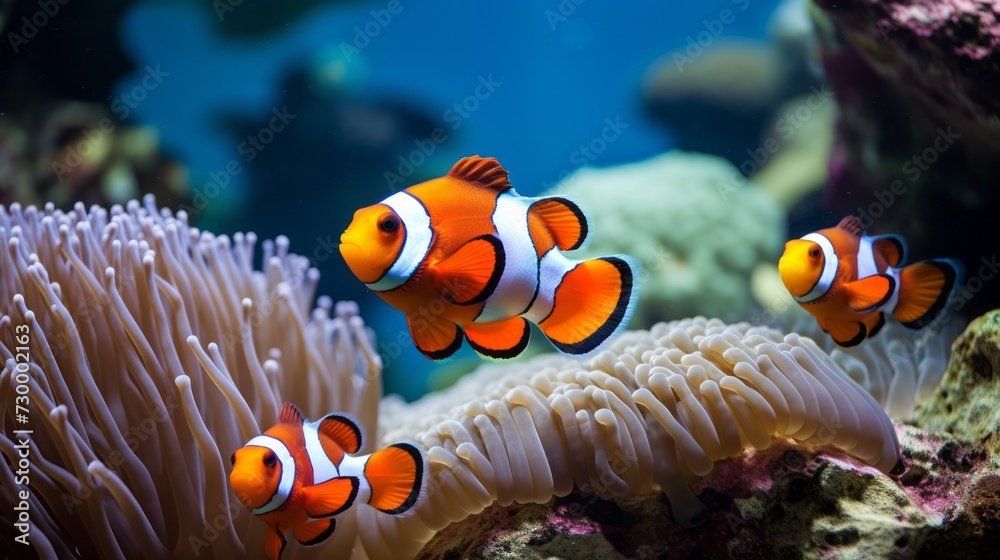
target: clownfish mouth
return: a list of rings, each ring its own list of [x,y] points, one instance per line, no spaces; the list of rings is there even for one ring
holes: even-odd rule
[[[371,253],[369,244],[357,236],[346,232],[340,236],[341,250],[343,252],[345,248],[349,248],[355,251],[363,251],[366,255]]]
[[[230,482],[238,500],[248,509],[252,509],[263,505],[259,503],[254,503],[254,497],[258,497],[265,492],[265,482],[263,477],[258,474],[239,471],[233,471],[230,476]]]

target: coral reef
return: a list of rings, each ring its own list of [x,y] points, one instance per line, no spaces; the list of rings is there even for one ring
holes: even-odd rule
[[[411,437],[426,448],[431,466],[429,496],[413,517],[404,520],[372,519],[378,530],[360,532],[367,551],[390,545],[395,551],[416,550],[437,531],[493,505],[541,503],[570,494],[576,488],[606,498],[646,495],[660,488],[670,501],[673,517],[684,527],[692,524],[707,511],[688,485],[712,471],[716,461],[742,456],[746,449],[767,449],[776,440],[790,438],[803,444],[836,446],[885,472],[899,468],[898,444],[891,423],[874,400],[808,339],[771,330],[698,318],[655,325],[652,330],[626,332],[609,349],[586,363],[559,356],[546,356],[512,366],[483,367],[447,391],[427,397],[411,405],[383,400],[383,442]]]
[[[591,243],[573,256],[579,258],[627,252],[644,266],[643,284],[638,308],[631,324],[633,328],[645,328],[659,321],[703,314],[733,321],[747,317],[753,302],[748,285],[753,268],[762,260],[776,262],[784,237],[783,215],[775,202],[746,181],[737,169],[721,158],[693,153],[671,152],[642,162],[604,169],[582,169],[568,177],[554,189],[579,201],[582,208],[593,213]]]
[[[709,509],[700,525],[690,530],[671,522],[671,510],[666,500],[656,495],[605,500],[592,494],[578,493],[543,504],[492,506],[482,514],[452,525],[435,536],[417,557],[424,560],[441,560],[458,556],[483,559],[572,557],[577,559],[744,558],[914,558],[922,551],[932,550],[941,533],[941,523],[952,516],[963,499],[987,492],[997,477],[984,477],[980,483],[968,476],[983,469],[982,457],[976,451],[912,428],[899,427],[907,472],[900,476],[882,474],[829,449],[805,448],[780,441],[766,450],[723,461],[711,473],[691,486]],[[970,452],[965,465],[955,465],[950,456]],[[965,546],[985,546],[989,541],[982,535]]]
[[[453,524],[437,534],[418,555],[420,559],[435,560],[458,556],[485,559],[570,557],[584,560],[594,558],[997,558],[1000,517],[1000,419],[994,412],[1000,397],[1000,382],[995,374],[1000,366],[1000,310],[975,320],[958,340],[944,380],[921,411],[916,426],[896,425],[904,467],[887,476],[828,447],[805,447],[782,441],[768,448],[717,462],[712,471],[690,485],[707,510],[699,526],[689,530],[670,522],[671,509],[661,495],[604,499],[593,493],[577,492],[542,504],[491,506],[481,514]]]
[[[97,105],[75,102],[60,102],[21,116],[0,115],[0,204],[9,204],[16,201],[24,205],[50,202],[58,206],[67,206],[75,202],[106,205],[124,203],[142,193],[151,194],[173,207],[190,202],[187,168],[160,155],[158,134],[152,127],[135,127],[122,124],[105,109]]]
[[[997,272],[996,251],[988,225],[993,222],[1000,199],[993,179],[1000,171],[1000,163],[995,156],[1000,140],[999,103],[994,93],[1000,74],[1000,26],[995,5],[988,2],[962,2],[951,0],[864,0],[849,2],[817,0],[814,12],[823,48],[823,64],[840,108],[835,145],[829,163],[829,187],[825,194],[826,206],[834,211],[857,213],[875,233],[892,232],[905,236],[915,259],[943,253],[963,261],[971,273],[961,311],[975,315],[1000,305],[1000,291],[980,289]],[[957,228],[942,216],[963,216],[964,227]]]
[[[294,401],[313,417],[336,409],[354,414],[369,431],[366,439],[373,441],[380,390],[380,361],[354,305],[333,306],[329,298],[319,298],[319,306],[309,313],[318,277],[305,258],[289,254],[287,238],[264,242],[263,270],[253,270],[255,234],[216,237],[189,227],[183,211],[174,216],[147,203],[86,210],[81,203],[65,213],[52,207],[0,207],[0,352],[5,364],[0,379],[0,450],[7,459],[0,468],[0,505],[7,520],[18,518],[14,509],[22,499],[28,502],[30,541],[41,558],[166,558],[262,556],[263,530],[231,495],[226,480],[230,453],[275,421],[282,399]],[[350,513],[326,550],[350,549],[354,541],[354,517]],[[13,538],[25,531],[8,523],[2,525],[3,547],[20,547]],[[26,452],[29,485],[13,475]],[[23,548],[6,549],[13,557],[23,557]],[[300,547],[291,544],[288,558]]]

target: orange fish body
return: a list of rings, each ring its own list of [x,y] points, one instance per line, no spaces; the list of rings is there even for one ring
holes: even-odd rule
[[[472,157],[459,161],[446,176],[407,188],[375,205],[359,210],[341,238],[340,251],[354,274],[385,301],[406,315],[415,346],[431,359],[445,359],[461,347],[463,336],[478,353],[493,358],[510,358],[520,353],[528,343],[529,321],[536,323],[560,351],[580,356],[596,351],[606,340],[626,326],[638,296],[638,266],[632,258],[621,255],[583,261],[570,260],[561,253],[581,247],[590,230],[585,215],[575,203],[563,197],[530,198],[518,196],[508,181],[508,174],[495,159]]]
[[[240,502],[269,526],[265,541],[265,551],[270,559],[278,560],[286,545],[285,532],[290,529],[295,539],[305,546],[312,546],[327,540],[335,532],[336,518],[360,501],[389,514],[400,514],[410,509],[419,499],[424,483],[424,458],[416,447],[406,443],[393,444],[371,455],[360,456],[354,455],[362,446],[361,431],[353,421],[341,415],[331,414],[315,422],[308,422],[294,405],[283,403],[277,424],[233,453],[230,483]]]
[[[859,219],[850,215],[834,227],[821,230],[788,242],[778,265],[782,282],[799,304],[816,318],[819,324],[841,346],[853,346],[878,333],[885,321],[885,313],[890,313],[907,328],[918,329],[930,323],[945,306],[962,273],[961,263],[948,259],[935,259],[900,267],[905,258],[906,248],[902,239],[895,235],[870,236],[864,235]]]

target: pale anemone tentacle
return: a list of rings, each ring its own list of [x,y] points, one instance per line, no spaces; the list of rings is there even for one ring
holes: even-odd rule
[[[615,340],[608,350],[586,362],[560,356],[545,356],[513,366],[487,366],[459,381],[453,388],[407,405],[390,399],[383,402],[382,442],[413,438],[429,449],[431,499],[417,507],[417,514],[401,519],[381,517],[359,527],[360,539],[369,552],[389,541],[399,555],[413,554],[445,525],[481,511],[492,503],[543,503],[574,488],[608,498],[665,491],[678,521],[688,525],[705,510],[687,484],[712,470],[716,461],[770,446],[774,440],[787,437],[806,444],[832,444],[887,473],[898,464],[899,452],[894,427],[877,402],[808,339],[746,324],[730,325],[700,318],[655,325],[650,331],[629,331]]]
[[[767,323],[784,332],[795,332],[801,336],[803,345],[814,350],[821,359],[837,365],[865,389],[892,418],[903,421],[914,419],[922,406],[930,396],[943,376],[951,353],[951,344],[961,332],[962,326],[959,321],[949,321],[946,315],[940,323],[933,323],[920,330],[907,329],[889,316],[878,335],[866,339],[856,347],[839,347],[828,334],[824,333],[812,316],[797,306],[793,306]]]

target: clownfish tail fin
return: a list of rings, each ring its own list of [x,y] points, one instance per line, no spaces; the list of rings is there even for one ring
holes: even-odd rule
[[[899,302],[892,315],[908,328],[919,329],[932,322],[946,305],[955,287],[960,284],[964,273],[964,268],[960,261],[949,259],[934,259],[907,266],[900,271]]]
[[[401,514],[411,509],[420,499],[426,486],[425,475],[426,471],[424,456],[417,447],[409,443],[395,443],[370,455],[365,464],[364,472],[371,489],[369,505],[385,513],[396,515]]]
[[[588,355],[599,349],[604,343],[627,326],[637,304],[641,271],[639,263],[632,258],[624,255],[616,255],[579,262],[563,276],[562,281],[555,290],[553,306],[549,315],[537,324],[558,350],[569,355]]]

